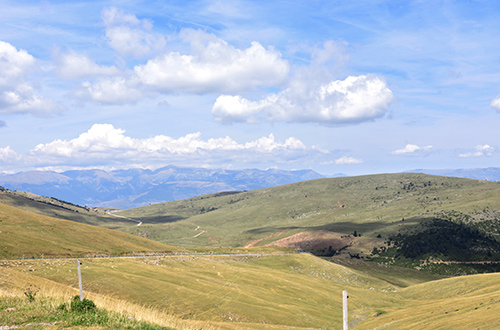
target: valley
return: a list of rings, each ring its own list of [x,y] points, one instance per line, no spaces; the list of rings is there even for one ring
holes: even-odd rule
[[[339,329],[342,325],[342,290],[349,292],[349,322],[352,329],[453,329],[462,327],[488,329],[500,328],[497,318],[500,307],[500,274],[495,272],[500,256],[499,235],[500,185],[495,182],[405,173],[314,180],[249,191],[216,193],[124,210],[94,209],[5,189],[0,192],[0,302],[6,308],[0,313],[2,325],[15,326],[30,323],[21,315],[11,319],[5,311],[13,299],[22,299],[27,287],[37,287],[38,296],[31,306],[68,302],[78,292],[76,257],[81,260],[84,295],[109,312],[167,329]]]

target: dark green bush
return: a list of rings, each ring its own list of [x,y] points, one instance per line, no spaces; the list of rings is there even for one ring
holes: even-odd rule
[[[60,304],[57,308],[57,310],[62,311],[66,311],[67,309],[67,305],[64,303]]]
[[[83,301],[80,301],[80,296],[76,295],[71,302],[71,310],[73,311],[82,312],[95,311],[97,307],[96,306],[94,302],[88,299],[84,298]]]

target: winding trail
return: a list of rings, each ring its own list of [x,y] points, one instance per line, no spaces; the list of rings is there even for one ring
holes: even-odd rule
[[[108,212],[107,213],[107,214],[112,216],[120,218],[131,221],[139,223],[137,225],[137,226],[141,226],[142,225],[142,221],[126,217],[114,214],[114,212],[117,212],[115,211],[110,211]]]
[[[193,236],[193,238],[195,238],[201,235],[207,231],[203,230],[201,232]],[[198,231],[199,228],[200,230],[200,226],[196,226],[198,227],[194,229],[196,230],[194,231]]]

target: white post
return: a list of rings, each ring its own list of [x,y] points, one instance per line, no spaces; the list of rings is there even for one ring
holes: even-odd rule
[[[348,330],[348,310],[347,297],[348,299],[347,291],[344,290],[342,296],[343,294],[343,330]]]
[[[80,299],[80,301],[83,301],[83,295],[82,284],[81,269],[80,265],[82,264],[80,262],[77,258],[77,265],[79,281]]]

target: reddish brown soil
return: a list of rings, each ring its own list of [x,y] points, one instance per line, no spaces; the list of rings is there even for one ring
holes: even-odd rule
[[[310,232],[302,232],[282,239],[271,243],[266,246],[292,247],[307,250],[313,250],[328,249],[331,245],[333,250],[339,250],[344,247],[348,246],[354,241],[354,237],[336,232],[324,231],[314,231]]]

